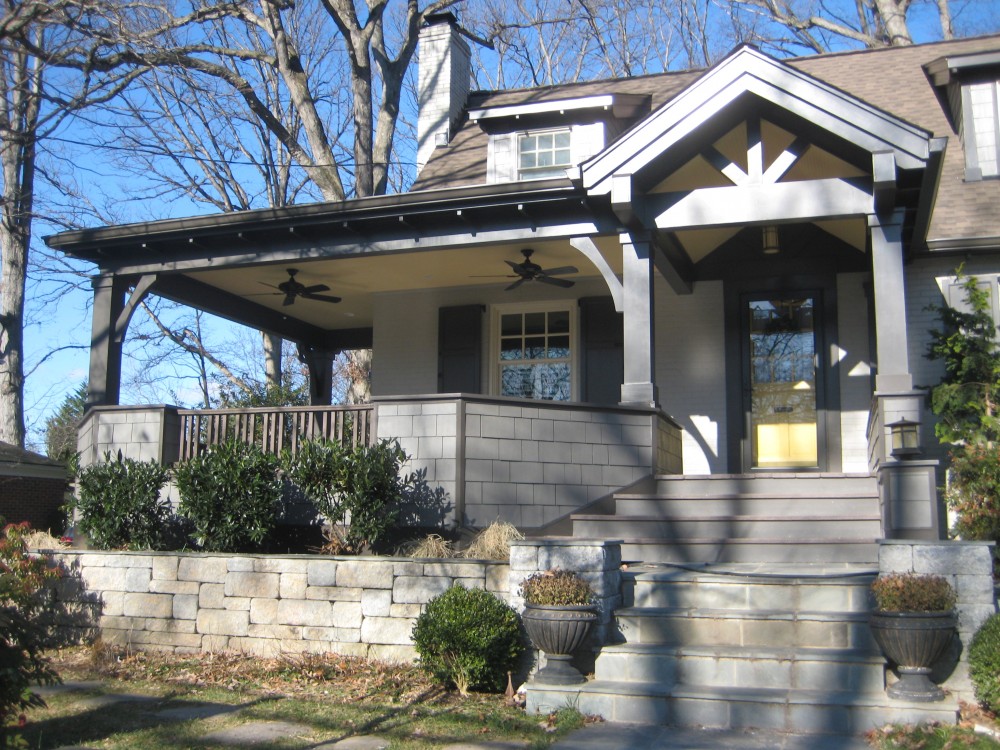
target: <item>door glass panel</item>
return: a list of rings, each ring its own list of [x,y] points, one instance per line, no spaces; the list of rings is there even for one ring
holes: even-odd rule
[[[814,300],[810,298],[749,300],[750,343],[750,429],[752,445],[752,465],[756,468],[816,467],[818,463],[816,381],[816,343],[814,321]]]

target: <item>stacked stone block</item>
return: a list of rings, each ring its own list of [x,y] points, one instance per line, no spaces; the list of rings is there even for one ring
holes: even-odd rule
[[[142,461],[155,460],[168,466],[177,460],[179,452],[180,420],[176,407],[154,405],[150,406],[123,406],[97,407],[90,409],[79,428],[77,445],[81,468],[102,461],[106,452],[115,457],[120,450],[124,457]]]
[[[483,588],[505,598],[509,579],[507,563],[457,560],[422,560],[406,558],[344,558],[340,557],[225,555],[185,553],[102,553],[82,551],[61,553],[56,557],[69,572],[58,590],[61,601],[72,608],[89,607],[94,620],[76,625],[83,637],[96,625],[105,641],[140,648],[186,652],[230,650],[269,656],[305,652],[320,653],[331,652],[405,662],[416,658],[409,633],[427,601],[454,585]]]

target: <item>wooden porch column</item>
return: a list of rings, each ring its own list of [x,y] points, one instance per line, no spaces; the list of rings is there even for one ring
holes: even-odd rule
[[[902,241],[903,210],[899,209],[885,216],[869,215],[869,224],[871,235],[876,332],[877,364],[876,390],[880,392],[907,392],[913,389],[912,376],[909,370]]]
[[[122,346],[122,339],[115,336],[116,326],[125,306],[125,297],[129,281],[116,276],[97,275],[91,278],[94,294],[89,375],[86,406],[118,405],[120,397]]]
[[[337,352],[324,349],[320,349],[299,344],[298,347],[300,360],[307,365],[309,374],[310,405],[330,405],[332,401],[332,361]]]
[[[658,402],[658,394],[655,380],[653,280],[654,276],[653,251],[651,243],[645,238],[639,239],[628,233],[620,235],[623,253],[624,301],[624,380],[621,391],[621,404],[656,406]]]

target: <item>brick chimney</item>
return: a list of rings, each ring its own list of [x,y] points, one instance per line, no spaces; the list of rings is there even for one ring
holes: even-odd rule
[[[470,89],[471,69],[471,52],[469,46],[459,33],[456,17],[451,12],[428,15],[419,37],[417,155],[417,175],[427,162],[437,146],[447,144],[451,138],[452,130],[465,104]]]

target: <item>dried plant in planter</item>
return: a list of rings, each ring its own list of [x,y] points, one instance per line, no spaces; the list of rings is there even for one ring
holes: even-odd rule
[[[871,589],[875,598],[877,610],[887,612],[947,612],[954,608],[956,601],[955,591],[948,581],[941,576],[910,573],[893,573],[879,576],[872,584]]]
[[[527,604],[538,606],[576,606],[593,604],[595,594],[590,584],[574,572],[556,569],[535,573],[521,583],[520,592]]]

